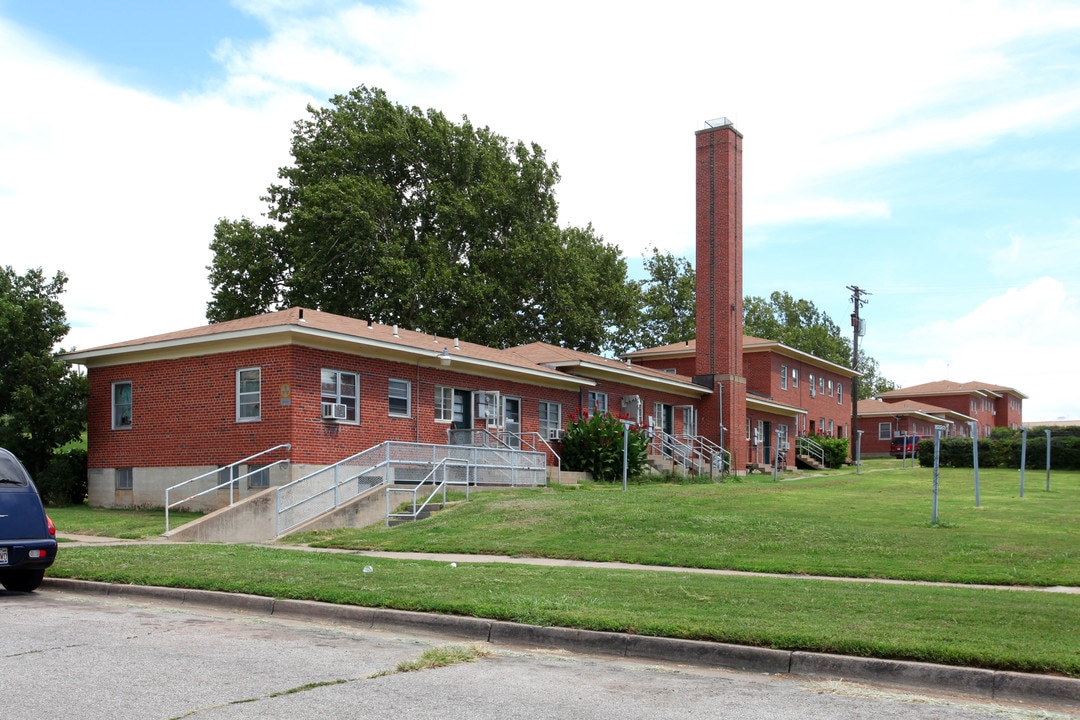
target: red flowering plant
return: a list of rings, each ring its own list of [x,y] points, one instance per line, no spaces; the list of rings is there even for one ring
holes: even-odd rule
[[[611,482],[621,479],[623,464],[624,426],[621,420],[629,419],[627,415],[618,416],[607,413],[591,413],[584,408],[578,416],[571,413],[562,443],[562,465],[565,470],[590,472],[594,480]],[[642,429],[636,425],[631,425],[629,434],[627,452],[627,475],[634,476],[642,473],[645,467],[648,439]]]

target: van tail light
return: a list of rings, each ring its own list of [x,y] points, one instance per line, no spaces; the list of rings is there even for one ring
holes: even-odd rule
[[[43,549],[31,549],[28,554],[31,559],[41,559],[47,557],[47,551]]]
[[[50,535],[55,538],[56,533],[56,529],[54,524],[50,517],[46,514],[47,524],[47,528]]]

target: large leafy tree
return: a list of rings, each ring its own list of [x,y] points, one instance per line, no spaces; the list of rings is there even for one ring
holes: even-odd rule
[[[767,298],[748,296],[744,301],[744,332],[749,335],[776,341],[845,367],[851,367],[851,341],[841,335],[840,329],[827,314],[817,308],[813,302],[803,299],[796,299],[786,292],[775,291]]]
[[[660,346],[695,337],[695,270],[689,261],[654,249],[652,257],[644,261],[649,278],[642,283],[642,310],[635,324],[624,330],[624,336],[633,339],[636,347]],[[845,367],[851,367],[852,344],[833,320],[810,301],[795,298],[786,292],[775,291],[768,298],[749,296],[744,299],[744,332],[748,335],[776,341]],[[896,387],[894,383],[881,376],[878,363],[860,349],[858,370],[863,374],[859,381],[859,399],[865,399]]]
[[[690,339],[695,336],[695,274],[691,263],[684,258],[653,248],[652,254],[644,259],[644,266],[649,277],[639,284],[640,293],[639,312],[628,327],[623,329],[616,349],[620,352],[637,348],[662,346]]]
[[[58,355],[58,346],[70,329],[63,306],[59,299],[67,282],[66,276],[60,272],[48,280],[40,269],[33,269],[20,276],[8,265],[0,276],[0,445],[15,453],[34,476],[44,471],[54,450],[61,445],[79,437],[86,424],[87,378],[71,369]]]
[[[607,244],[590,228],[559,228],[554,190],[560,174],[538,145],[511,141],[465,119],[453,123],[440,112],[395,104],[380,90],[361,87],[331,99],[328,108],[308,108],[309,115],[295,124],[291,150],[295,163],[278,171],[281,182],[268,188],[268,223],[260,225],[248,219],[220,220],[215,230],[207,319],[216,322],[289,306],[305,306],[499,346],[542,340],[595,352],[610,346],[613,328],[635,312],[636,287],[627,280],[625,261],[616,247]]]

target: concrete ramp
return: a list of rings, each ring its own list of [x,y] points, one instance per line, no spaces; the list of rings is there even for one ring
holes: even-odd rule
[[[270,488],[231,505],[219,509],[169,531],[163,536],[169,540],[183,542],[225,543],[262,543],[276,540],[276,517],[275,488]],[[309,530],[367,526],[386,521],[385,486],[379,485],[360,494],[340,506],[290,530],[289,534]]]
[[[363,492],[340,506],[321,515],[288,531],[285,535],[308,531],[347,528],[358,528],[386,523],[386,500],[387,486],[379,485]]]

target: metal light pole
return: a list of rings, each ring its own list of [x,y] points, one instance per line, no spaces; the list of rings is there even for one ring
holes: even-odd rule
[[[973,458],[974,476],[975,502],[975,507],[980,507],[979,478],[978,447],[978,426],[976,422],[969,423],[972,429]]]
[[[1026,464],[1027,438],[1028,427],[1021,427],[1022,435],[1021,461],[1020,466],[1020,489],[1019,494],[1021,498],[1024,497],[1024,488]]]
[[[859,474],[861,469],[861,444],[862,436],[864,431],[858,429],[857,433],[856,454],[856,474]]]
[[[778,483],[778,468],[780,461],[780,443],[782,435],[782,431],[778,429],[775,431],[776,435],[776,440],[773,459],[773,481]]]
[[[620,420],[624,427],[624,437],[623,460],[622,477],[623,491],[627,491],[628,454],[628,444],[630,427],[632,423],[628,420]]]
[[[941,434],[945,428],[941,425],[935,425],[934,453],[933,486],[932,517],[932,523],[936,525],[938,520],[939,471]]]
[[[1051,451],[1051,429],[1045,429],[1046,441],[1046,491],[1050,492]]]

